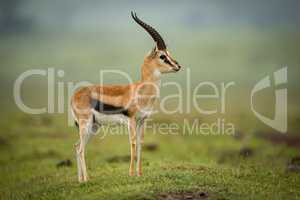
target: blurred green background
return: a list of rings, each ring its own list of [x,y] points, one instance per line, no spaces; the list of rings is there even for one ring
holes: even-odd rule
[[[89,198],[114,194],[116,198],[123,195],[129,198],[132,190],[135,197],[141,197],[141,191],[154,191],[149,198],[157,193],[182,189],[191,190],[199,187],[218,197],[228,196],[234,199],[242,197],[245,191],[239,192],[239,187],[248,187],[261,198],[270,197],[275,189],[281,191],[279,198],[288,193],[292,194],[291,199],[300,197],[296,190],[284,191],[299,185],[299,175],[285,178],[281,186],[259,190],[262,186],[230,179],[235,174],[227,173],[224,180],[236,185],[237,190],[224,192],[224,183],[220,184],[218,177],[206,182],[201,182],[203,177],[196,176],[192,170],[180,175],[180,168],[176,168],[179,181],[182,177],[189,177],[190,185],[186,186],[185,181],[178,183],[178,187],[171,183],[160,183],[166,187],[149,185],[153,178],[149,175],[155,167],[150,163],[165,163],[163,158],[170,162],[165,168],[180,165],[184,162],[212,167],[209,170],[221,170],[222,166],[217,161],[224,151],[239,150],[249,145],[256,153],[250,164],[241,160],[228,162],[230,167],[236,161],[252,173],[266,171],[257,166],[263,156],[265,166],[272,168],[274,159],[278,159],[277,168],[270,174],[261,173],[261,177],[253,177],[253,180],[266,178],[265,185],[272,185],[268,179],[273,176],[280,182],[285,164],[296,155],[299,147],[291,147],[285,142],[280,146],[258,140],[255,136],[259,131],[277,133],[256,118],[250,108],[250,92],[254,85],[264,77],[283,67],[288,65],[288,130],[287,137],[299,137],[300,117],[299,96],[300,82],[299,76],[300,68],[300,2],[293,0],[239,1],[235,0],[225,1],[157,1],[79,1],[63,0],[58,1],[14,0],[0,2],[0,69],[1,97],[0,148],[2,172],[7,173],[1,183],[3,198],[26,198],[42,196],[46,199],[52,199],[56,196],[66,198],[65,193],[76,191],[69,197],[81,195],[97,185],[93,184],[82,188],[76,185],[76,166],[72,167],[71,171],[56,171],[55,164],[59,159],[69,158],[74,162],[72,145],[78,138],[77,132],[74,128],[67,126],[67,113],[57,114],[57,105],[54,106],[56,114],[32,116],[21,112],[14,102],[13,93],[13,85],[18,76],[27,70],[52,68],[64,70],[64,78],[56,77],[57,81],[64,82],[66,88],[67,82],[89,81],[93,83],[99,83],[99,71],[105,69],[117,69],[129,73],[134,81],[140,78],[140,67],[144,56],[154,45],[152,40],[130,17],[130,10],[136,11],[139,17],[155,27],[165,39],[169,50],[184,68],[179,73],[166,75],[162,78],[163,82],[177,81],[183,88],[187,87],[186,73],[191,72],[191,88],[204,81],[211,81],[217,85],[234,81],[236,85],[229,89],[227,94],[225,114],[203,115],[194,111],[179,113],[173,115],[155,114],[154,119],[158,122],[176,121],[180,124],[184,118],[206,121],[213,121],[221,117],[234,124],[237,132],[244,136],[239,140],[225,136],[195,136],[191,138],[170,136],[151,135],[151,130],[147,130],[149,141],[162,146],[157,154],[150,153],[146,158],[150,164],[145,169],[149,170],[142,186],[141,180],[125,180],[132,184],[136,181],[140,183],[140,187],[120,188],[110,191],[102,191]],[[99,141],[92,143],[91,152],[87,159],[91,174],[95,174],[93,183],[111,182],[110,178],[96,179],[104,173],[97,166],[104,165],[110,169],[110,165],[104,159],[110,156],[128,154],[127,137],[112,137],[110,142],[99,145]],[[36,76],[28,79],[22,86],[22,97],[27,106],[34,107],[47,106],[47,79]],[[270,117],[274,115],[274,87],[272,86],[256,99],[257,109],[263,114]],[[28,186],[38,177],[47,177],[37,181],[47,185],[50,179],[49,188],[40,187],[37,191]],[[123,176],[114,178],[119,181],[124,179],[128,163],[112,166],[118,173],[122,172]],[[211,100],[201,104],[206,109],[216,108],[221,109],[218,101]],[[127,83],[111,75],[105,79],[104,83]],[[176,92],[175,88],[163,87],[161,93],[162,97]],[[40,161],[45,172],[35,174],[34,168]],[[53,174],[57,173],[63,178],[57,183]],[[59,186],[69,182],[73,182],[63,187],[65,191],[60,191]],[[119,145],[120,150],[113,150],[110,145]],[[184,95],[184,104],[188,103],[188,96]],[[60,156],[51,155],[51,151],[58,152]],[[65,97],[65,111],[69,102]],[[170,105],[176,105],[177,101],[170,101]],[[156,176],[165,176],[158,171]],[[44,154],[48,155],[49,151],[51,156],[44,158]],[[176,144],[180,144],[182,148],[176,148]],[[244,170],[240,166],[234,170]],[[246,166],[256,166],[249,170]],[[111,150],[107,154],[105,147]],[[65,175],[73,179],[64,179]],[[25,177],[30,179],[24,182]],[[17,189],[21,191],[14,194]]]

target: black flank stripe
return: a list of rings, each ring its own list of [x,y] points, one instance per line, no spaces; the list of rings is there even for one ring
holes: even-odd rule
[[[122,114],[126,116],[129,116],[128,110],[123,107],[116,106],[109,104],[103,102],[96,99],[91,99],[91,107],[95,110],[101,113],[106,114]]]

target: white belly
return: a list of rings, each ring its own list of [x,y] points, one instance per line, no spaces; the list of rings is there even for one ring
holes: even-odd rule
[[[124,124],[128,124],[129,120],[130,119],[126,116],[122,114],[107,114],[99,113],[98,111],[92,110],[93,113],[95,117],[96,122],[102,125],[103,124],[113,123]]]
[[[141,109],[136,115],[136,118],[139,119],[145,119],[149,117],[153,114],[153,109],[151,108],[143,108],[145,109]]]

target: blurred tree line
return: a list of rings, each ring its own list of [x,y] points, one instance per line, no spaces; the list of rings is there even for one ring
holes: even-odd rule
[[[33,27],[33,19],[28,18],[23,16],[19,9],[22,4],[22,0],[0,0],[0,33],[1,35],[5,35],[15,33],[23,33],[28,31],[32,29]]]

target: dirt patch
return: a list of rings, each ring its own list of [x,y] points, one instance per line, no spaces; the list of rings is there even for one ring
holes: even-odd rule
[[[253,148],[249,147],[245,146],[247,147],[243,147],[239,150],[223,150],[220,156],[219,157],[217,162],[220,164],[229,163],[236,163],[237,160],[241,158],[246,159],[247,159],[253,156],[255,152]]]
[[[57,163],[56,166],[57,168],[66,167],[71,167],[72,165],[72,163],[70,159],[65,159],[67,160],[62,160]]]
[[[148,143],[144,145],[144,149],[147,151],[154,151],[158,150],[158,144],[154,143]]]
[[[129,162],[130,160],[130,155],[125,155],[123,156],[113,156],[106,159],[107,162],[110,163],[114,163]]]
[[[293,157],[290,161],[287,166],[287,171],[290,172],[300,172],[300,156],[296,156],[298,157]]]
[[[273,132],[263,133],[265,132],[260,132],[256,134],[257,137],[265,139],[275,144],[284,144],[291,147],[300,148],[300,136],[293,135],[289,134],[285,134]]]
[[[209,193],[208,192],[198,191],[193,191],[195,192],[189,191],[185,191],[187,192],[179,192],[163,193],[158,195],[156,199],[159,200],[199,200],[208,199],[209,195]]]
[[[2,137],[0,137],[0,148],[3,147],[10,145],[9,144],[8,140]]]
[[[168,170],[185,171],[188,171],[199,172],[207,170],[207,168],[203,166],[194,165],[184,164],[183,165],[179,165],[165,166],[162,167],[163,169]]]
[[[245,158],[247,158],[253,156],[254,152],[254,150],[252,148],[248,147],[244,147],[240,149],[239,154],[241,156]]]

